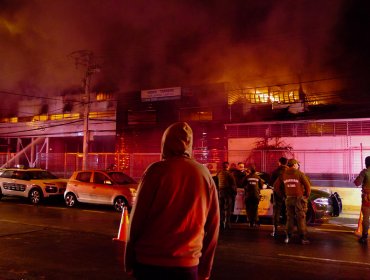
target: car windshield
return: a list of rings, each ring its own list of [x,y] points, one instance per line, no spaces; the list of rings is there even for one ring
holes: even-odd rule
[[[122,172],[108,172],[109,176],[114,180],[114,182],[121,185],[122,184],[133,184],[137,182],[134,179]]]
[[[47,171],[28,171],[27,173],[30,178],[33,179],[37,180],[40,179],[58,179],[58,177]]]

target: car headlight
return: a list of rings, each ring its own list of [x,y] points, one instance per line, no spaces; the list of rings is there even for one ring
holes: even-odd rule
[[[314,203],[322,205],[329,205],[329,198],[324,197],[320,197],[315,199],[314,198]]]

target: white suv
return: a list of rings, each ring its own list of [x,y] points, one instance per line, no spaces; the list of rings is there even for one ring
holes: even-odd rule
[[[26,169],[10,168],[3,171],[0,176],[0,198],[3,196],[13,196],[29,198],[32,204],[39,204],[44,198],[51,197],[55,197],[59,196],[62,198],[66,188],[67,179],[60,179],[48,171],[41,169]]]

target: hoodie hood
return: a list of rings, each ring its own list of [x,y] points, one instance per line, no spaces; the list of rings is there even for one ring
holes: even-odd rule
[[[161,150],[161,155],[162,159],[166,159],[177,156],[184,156],[191,157],[192,153],[193,137],[193,133],[191,127],[185,122],[178,122],[169,126],[165,131],[162,137]]]

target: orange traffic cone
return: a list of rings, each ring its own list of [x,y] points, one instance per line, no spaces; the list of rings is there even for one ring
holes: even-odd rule
[[[127,207],[124,207],[122,212],[122,216],[119,230],[117,238],[113,238],[114,241],[118,241],[127,242],[128,237],[128,233],[129,219]]]
[[[359,217],[357,230],[355,231],[355,235],[363,236],[362,235],[362,226],[363,216],[362,211],[360,211],[360,215]]]

